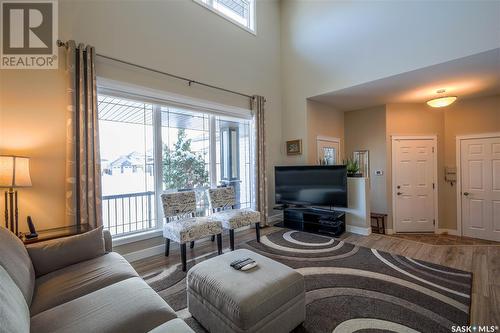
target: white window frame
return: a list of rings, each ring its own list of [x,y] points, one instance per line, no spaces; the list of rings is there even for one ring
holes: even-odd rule
[[[250,25],[249,27],[228,16],[202,0],[193,0],[194,2],[216,14],[230,22],[234,24],[240,28],[254,35],[257,35],[256,20],[256,4],[257,0],[250,0],[250,8],[249,19]],[[212,0],[207,1],[212,2]]]
[[[211,132],[211,140],[215,141],[215,115],[235,117],[249,120],[254,118],[251,110],[207,101],[178,94],[171,93],[99,77],[97,79],[98,94],[109,95],[119,97],[126,99],[136,99],[140,101],[153,104],[153,129],[155,180],[156,212],[156,228],[141,232],[115,236],[113,238],[113,242],[114,246],[126,244],[157,237],[162,235],[163,221],[163,211],[160,194],[163,190],[162,177],[162,140],[156,139],[161,137],[161,106],[178,106],[196,110],[210,114],[210,119],[209,124]],[[210,167],[215,171],[216,166],[215,145],[210,145]],[[253,143],[254,138],[251,130],[251,137],[250,158],[254,158]],[[210,172],[210,182],[213,186],[216,181],[216,172]],[[251,172],[250,177],[254,179],[255,175]],[[251,200],[255,199],[251,194]]]

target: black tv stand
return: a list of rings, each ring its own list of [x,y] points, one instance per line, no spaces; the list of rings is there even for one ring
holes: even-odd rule
[[[311,207],[284,207],[284,213],[283,214],[284,220],[282,226],[288,228],[303,231],[316,233],[327,234],[331,236],[337,237],[345,232],[345,212]]]

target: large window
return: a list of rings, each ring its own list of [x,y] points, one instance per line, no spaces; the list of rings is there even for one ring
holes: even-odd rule
[[[255,34],[255,0],[193,0],[198,3],[236,24]]]
[[[103,210],[103,219],[104,225],[114,235],[131,233],[156,228],[155,215],[154,184],[154,162],[152,105],[145,103],[99,95],[98,100],[102,180]]]
[[[194,189],[197,193],[199,205],[198,215],[208,214],[208,199],[206,195],[206,188],[218,186],[235,186],[238,205],[242,207],[251,207],[253,200],[253,190],[251,154],[252,149],[251,120],[217,115],[200,111],[193,108],[143,102],[139,100],[100,94],[98,100],[103,196],[103,216],[104,226],[115,236],[129,235],[161,228],[164,219],[159,195],[164,192]]]

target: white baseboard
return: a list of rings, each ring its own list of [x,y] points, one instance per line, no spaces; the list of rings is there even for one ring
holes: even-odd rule
[[[454,229],[437,229],[435,233],[438,234],[446,234],[451,235],[458,236],[459,234],[458,230]]]
[[[459,234],[458,230],[454,229],[442,229],[440,228],[435,230],[435,234],[445,234],[458,236]],[[395,233],[393,229],[387,229],[386,227],[385,232],[388,235],[394,234]]]
[[[349,232],[356,234],[367,236],[371,234],[371,227],[366,228],[364,227],[355,226],[347,225],[346,227],[346,231]]]

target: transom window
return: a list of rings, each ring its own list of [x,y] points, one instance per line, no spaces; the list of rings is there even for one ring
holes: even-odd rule
[[[161,228],[164,222],[160,196],[164,192],[194,189],[198,197],[198,215],[207,215],[209,211],[206,189],[210,187],[223,186],[231,186],[235,188],[237,205],[241,207],[250,207],[254,204],[252,158],[252,120],[226,116],[201,111],[197,108],[181,107],[165,104],[150,103],[136,98],[118,97],[98,94],[98,110],[100,133],[103,221],[104,227],[109,230],[113,236],[121,236],[155,230]]]
[[[196,2],[238,25],[255,34],[255,0],[193,0]]]

